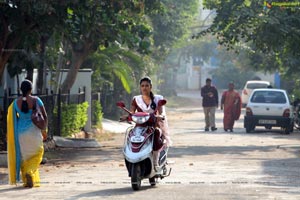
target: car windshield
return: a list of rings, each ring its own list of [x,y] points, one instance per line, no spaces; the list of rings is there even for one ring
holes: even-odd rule
[[[254,92],[252,97],[251,100],[253,103],[268,103],[281,104],[285,104],[287,100],[286,99],[284,93],[279,91],[256,91]]]
[[[247,88],[250,89],[262,88],[266,88],[270,85],[269,84],[265,83],[248,83]]]

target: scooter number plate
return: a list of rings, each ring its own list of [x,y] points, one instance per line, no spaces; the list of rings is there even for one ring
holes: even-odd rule
[[[139,143],[144,141],[144,136],[133,136],[130,138],[131,142],[135,143]]]

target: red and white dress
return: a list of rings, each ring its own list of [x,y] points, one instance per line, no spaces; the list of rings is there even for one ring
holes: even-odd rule
[[[134,96],[132,102],[132,106],[134,106],[136,107],[138,112],[141,112],[154,113],[154,111],[151,107],[151,101],[149,105],[148,105],[145,103],[142,97],[142,95],[136,95],[138,96]],[[159,121],[158,125],[161,130],[164,137],[168,146],[171,146],[172,142],[169,135],[169,131],[167,119],[166,115],[165,106],[162,106],[162,113],[160,113],[160,114],[165,116],[165,120],[161,121]],[[153,100],[156,105],[158,105],[158,101],[163,99],[163,96],[161,95],[154,95],[154,100]]]

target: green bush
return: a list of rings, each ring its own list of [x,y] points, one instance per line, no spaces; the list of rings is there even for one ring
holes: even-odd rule
[[[94,127],[101,128],[102,126],[102,120],[103,116],[102,107],[99,101],[95,100],[93,100],[92,103],[92,126]]]
[[[70,136],[74,133],[81,131],[81,130],[85,125],[88,119],[87,111],[88,107],[88,102],[85,102],[81,104],[72,104],[66,105],[68,104],[62,104],[62,114],[61,131],[61,135],[64,137]]]

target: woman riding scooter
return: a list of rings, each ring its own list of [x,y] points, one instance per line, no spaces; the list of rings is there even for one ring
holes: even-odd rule
[[[143,112],[152,113],[164,116],[163,118],[157,118],[159,119],[156,126],[157,126],[156,130],[154,134],[153,154],[154,166],[156,169],[159,165],[159,157],[158,157],[160,149],[162,148],[164,140],[165,139],[168,146],[172,145],[171,144],[171,141],[169,135],[168,123],[167,122],[165,110],[164,106],[162,106],[159,110],[158,108],[158,113],[154,113],[155,110],[157,106],[158,101],[164,98],[160,95],[154,95],[152,91],[152,82],[150,78],[148,77],[143,77],[140,81],[140,87],[141,95],[134,96],[131,104],[131,108],[130,109],[131,113],[138,112]]]

